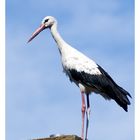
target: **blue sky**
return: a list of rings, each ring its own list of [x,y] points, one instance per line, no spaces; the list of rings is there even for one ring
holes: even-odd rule
[[[80,135],[81,131],[81,97],[79,89],[72,83],[70,83],[68,78],[63,74],[58,50],[49,30],[44,31],[29,44],[26,43],[32,33],[40,24],[43,18],[48,15],[54,16],[58,21],[58,29],[60,33],[67,42],[94,60],[106,70],[120,86],[124,87],[133,97],[131,106],[129,106],[129,112],[127,113],[122,110],[114,101],[106,101],[100,96],[93,93],[90,97],[91,103],[91,112],[89,134],[89,140],[95,140],[105,138],[109,140],[134,140],[134,10],[134,4],[132,0],[103,0],[75,1],[73,0],[69,1],[61,0],[57,1],[49,0],[36,1],[30,0],[24,0],[24,3],[18,0],[7,0],[7,5],[6,16],[7,20],[6,25],[6,103],[6,140],[22,140],[40,137],[46,137],[53,133],[68,134],[73,134]]]

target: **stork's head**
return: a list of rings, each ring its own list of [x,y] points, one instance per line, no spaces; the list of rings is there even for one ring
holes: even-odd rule
[[[28,41],[29,42],[33,39],[42,31],[47,28],[50,28],[57,22],[54,17],[50,16],[46,16],[42,21],[40,27],[36,29],[36,30],[32,35]]]
[[[51,27],[55,22],[56,24],[56,19],[54,17],[50,16],[46,16],[42,21],[41,24],[45,26],[45,28]]]

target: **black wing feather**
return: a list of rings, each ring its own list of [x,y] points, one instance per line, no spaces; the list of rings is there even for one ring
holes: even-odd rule
[[[95,92],[102,93],[103,93],[102,96],[104,95],[109,99],[114,99],[126,112],[127,110],[127,105],[130,105],[130,102],[127,96],[127,94],[130,98],[132,96],[125,90],[121,87],[116,84],[114,80],[110,77],[108,73],[104,71],[105,70],[98,65],[98,69],[100,70],[101,74],[99,75],[93,75],[83,72],[85,71],[78,72],[74,69],[70,69],[69,72],[70,80],[73,80],[83,84],[89,87],[96,89]]]

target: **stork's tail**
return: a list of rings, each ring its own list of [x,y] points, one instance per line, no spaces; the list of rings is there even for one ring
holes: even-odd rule
[[[130,105],[131,104],[127,96],[130,96],[128,97],[132,98],[130,94],[125,90],[121,87],[117,85],[115,92],[116,92],[116,97],[114,99],[127,113],[128,109],[128,105]]]

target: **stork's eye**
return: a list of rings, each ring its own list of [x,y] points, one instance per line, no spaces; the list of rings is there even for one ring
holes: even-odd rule
[[[49,19],[45,19],[44,23],[49,21]]]

